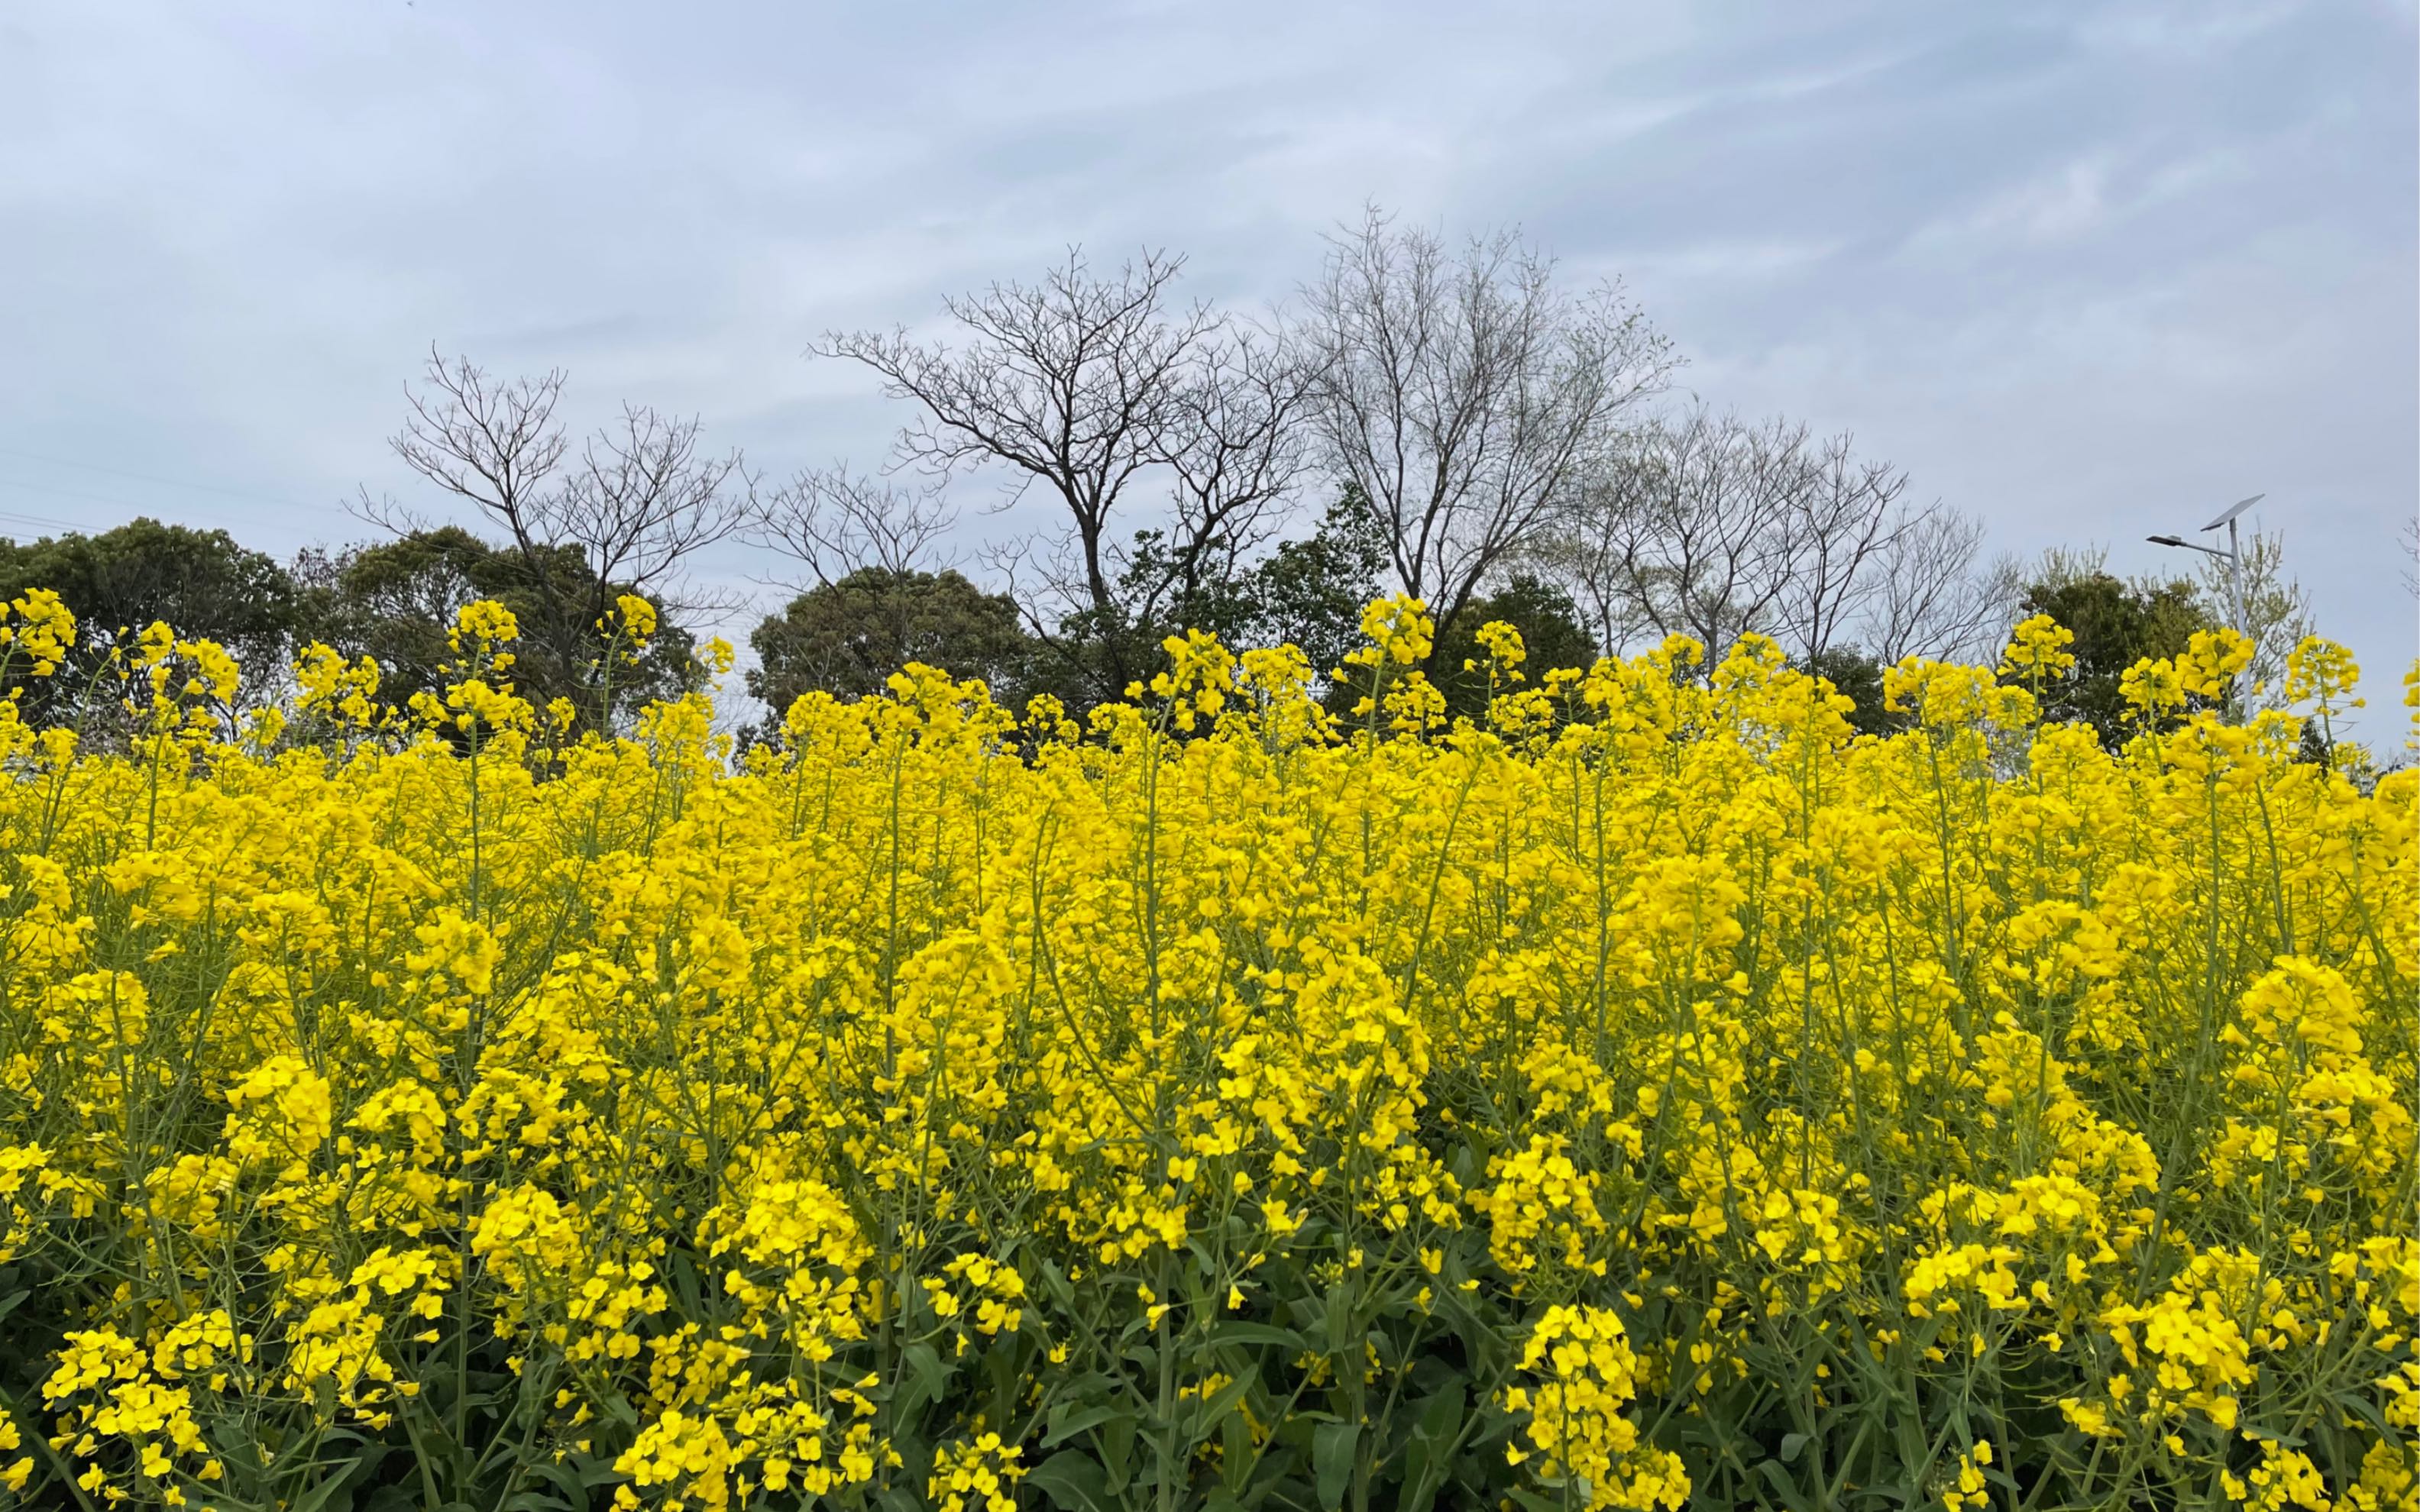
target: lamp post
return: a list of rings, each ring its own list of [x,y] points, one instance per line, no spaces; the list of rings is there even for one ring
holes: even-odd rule
[[[2192,550],[2226,562],[2228,569],[2233,627],[2249,643],[2253,638],[2244,597],[2239,533],[2239,516],[2266,496],[2257,493],[2232,505],[2202,529],[2204,534],[2224,526],[2227,532],[2225,550],[2193,542],[2175,535],[2155,535],[2146,538],[2152,544]],[[2249,670],[2248,664],[2231,679],[2231,688],[2241,708],[2242,685]]]

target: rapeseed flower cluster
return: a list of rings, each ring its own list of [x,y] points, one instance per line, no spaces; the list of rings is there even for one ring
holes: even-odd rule
[[[2120,753],[2037,712],[2075,662],[2065,629],[2027,620],[1996,668],[1907,662],[1886,679],[1900,733],[1854,735],[1841,696],[1751,637],[1713,667],[1690,641],[1532,680],[1509,627],[1480,634],[1491,713],[1457,722],[1421,671],[1435,633],[1420,603],[1372,605],[1333,717],[1301,655],[1171,640],[1167,668],[1084,719],[911,666],[869,700],[799,699],[767,742],[736,752],[702,695],[655,706],[610,739],[516,694],[511,614],[478,604],[454,626],[452,686],[401,709],[380,702],[378,667],[308,648],[267,714],[234,715],[239,671],[220,649],[151,626],[114,662],[130,717],[120,744],[0,717],[0,1504],[97,1508],[1368,1507],[2412,1507],[2420,1477],[2420,1242],[2414,1207],[2419,776],[2303,759],[2302,724],[2351,707],[2358,673],[2340,647],[2306,642],[2288,671],[2296,708],[2230,724],[2214,713],[2246,652],[2223,633],[2128,675],[2140,733]],[[55,672],[74,621],[38,593],[0,618],[0,675]],[[656,633],[653,608],[627,597],[597,626],[601,668]]]

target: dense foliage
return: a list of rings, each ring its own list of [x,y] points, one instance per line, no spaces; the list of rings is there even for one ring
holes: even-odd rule
[[[29,722],[77,725],[88,744],[122,743],[127,732],[113,658],[132,653],[137,633],[155,621],[175,625],[182,636],[219,644],[255,675],[241,688],[246,703],[272,702],[292,690],[284,668],[298,649],[314,642],[377,662],[383,692],[395,703],[444,689],[448,627],[462,607],[486,598],[513,610],[520,631],[515,677],[521,693],[537,704],[566,698],[582,722],[625,723],[647,703],[696,687],[690,632],[668,618],[639,657],[607,670],[595,655],[597,619],[630,585],[598,581],[578,546],[495,546],[457,526],[426,529],[334,551],[304,550],[289,564],[240,545],[227,534],[139,518],[108,531],[0,543],[0,603],[41,589],[75,611],[75,633],[54,675],[28,680],[22,661],[10,680]]]
[[[937,667],[960,679],[978,678],[1004,699],[1026,681],[1034,653],[1013,598],[985,592],[953,568],[935,573],[864,567],[795,596],[779,614],[765,616],[749,638],[758,663],[745,674],[748,692],[778,713],[809,690],[852,698],[883,691],[890,676],[910,661]]]
[[[609,664],[597,656],[597,626],[627,586],[598,579],[578,545],[496,547],[457,526],[420,530],[324,557],[305,555],[300,585],[304,612],[297,627],[297,643],[321,642],[351,659],[366,656],[377,663],[384,694],[399,704],[420,694],[442,695],[447,681],[449,627],[466,606],[486,599],[513,613],[519,629],[513,675],[520,694],[541,706],[564,699],[582,726],[624,723],[646,704],[696,687],[690,632],[666,622],[638,655]]]
[[[509,693],[512,616],[489,603],[461,612],[447,692],[385,709],[372,665],[306,653],[295,708],[228,724],[234,664],[158,626],[117,666],[140,738],[111,755],[0,711],[0,1481],[31,1504],[266,1507],[1248,1506],[2411,1507],[2420,1427],[2414,1194],[2415,782],[2300,763],[2294,717],[2165,722],[2242,655],[2219,635],[2127,678],[2147,733],[2119,752],[2036,713],[2067,670],[2061,631],[2028,621],[1998,671],[1912,662],[1886,674],[1906,730],[1854,737],[1840,700],[1753,636],[1708,671],[1688,643],[1524,686],[1513,635],[1475,637],[1498,693],[1481,720],[1448,723],[1417,603],[1373,605],[1349,675],[1387,693],[1342,723],[1321,710],[1301,656],[1172,638],[1166,672],[1079,730],[1045,699],[1017,717],[927,669],[854,703],[809,694],[736,770],[697,694],[651,709],[629,740],[581,736]],[[2294,693],[2321,720],[2349,697],[2350,663],[2317,641],[2297,655]],[[20,671],[57,661],[63,613],[27,594],[8,625]],[[634,656],[653,616],[626,601],[609,655]]]
[[[92,535],[73,532],[24,542],[0,538],[0,602],[46,590],[77,613],[76,632],[54,674],[27,682],[22,657],[10,683],[21,686],[24,716],[37,721],[116,725],[116,690],[96,685],[113,649],[127,645],[135,632],[157,620],[172,624],[187,635],[217,642],[247,665],[273,669],[291,654],[303,609],[293,576],[274,558],[241,546],[224,531],[203,531],[140,518]]]
[[[2138,720],[2121,685],[2128,671],[2146,658],[2173,658],[2186,649],[2194,634],[2214,627],[2192,582],[2185,579],[2124,581],[2102,570],[2048,577],[2029,586],[2022,602],[2024,611],[2047,615],[2073,634],[2072,651],[2077,664],[2047,692],[2044,717],[2092,726],[2113,750],[2122,745]]]

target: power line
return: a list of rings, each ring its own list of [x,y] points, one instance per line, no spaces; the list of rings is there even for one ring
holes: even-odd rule
[[[120,498],[4,478],[0,478],[0,486],[43,495],[106,504],[142,514],[156,514],[165,512],[158,501],[142,502]],[[0,517],[21,523],[36,525],[79,533],[87,532],[92,529],[92,521],[72,522],[50,517],[12,512],[0,512]]]
[[[0,478],[0,488],[18,490],[46,497],[76,500],[108,505],[137,517],[154,517],[175,514],[173,502],[140,501],[8,478]],[[90,533],[96,526],[93,520],[71,521],[53,517],[0,509],[0,521],[73,533]],[[256,521],[242,529],[295,529],[290,523],[279,521],[270,525]]]
[[[0,518],[15,523],[74,532],[85,529],[84,525],[49,517],[0,510]],[[126,501],[67,490],[38,488],[34,486],[17,484],[9,480],[0,479],[0,486],[26,488],[30,491],[51,492],[66,497],[84,499],[92,501],[123,505]]]
[[[46,464],[75,469],[194,491],[207,492],[286,509],[323,511],[337,510],[341,507],[326,504],[309,504],[290,500],[117,468],[0,447],[0,455]],[[62,489],[56,491],[78,497],[122,503],[126,501],[103,499],[100,496],[77,494]]]

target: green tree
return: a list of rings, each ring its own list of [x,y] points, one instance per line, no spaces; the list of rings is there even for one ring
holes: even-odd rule
[[[1507,623],[1521,635],[1525,653],[1523,675],[1532,685],[1553,668],[1589,668],[1600,654],[1592,637],[1581,626],[1575,604],[1568,594],[1534,576],[1516,574],[1494,594],[1473,598],[1435,637],[1431,674],[1445,696],[1449,713],[1477,718],[1484,716],[1489,698],[1486,655],[1476,639],[1480,628],[1492,622]]]
[[[1349,486],[1308,537],[1283,542],[1252,561],[1233,542],[1215,552],[1171,546],[1159,532],[1138,532],[1130,548],[1116,554],[1123,565],[1114,594],[1117,605],[1143,605],[1143,616],[1128,620],[1122,606],[1106,615],[1087,608],[1071,612],[1036,641],[1035,682],[1079,710],[1099,701],[1109,665],[1151,669],[1159,664],[1161,640],[1191,628],[1212,633],[1233,650],[1291,644],[1303,651],[1316,674],[1326,676],[1359,641],[1361,609],[1383,592],[1389,552],[1387,537]]]
[[[2080,570],[2054,556],[2022,599],[2022,614],[2046,613],[2074,635],[2072,673],[2045,688],[2043,717],[2086,723],[2095,728],[2105,746],[2117,749],[2132,732],[2119,685],[2122,674],[2142,657],[2172,657],[2185,650],[2193,633],[2214,625],[2196,585],[2185,579],[2123,580],[2095,566]]]
[[[1365,605],[1382,594],[1391,552],[1388,538],[1350,486],[1326,510],[1317,530],[1307,539],[1283,543],[1253,567],[1243,591],[1244,609],[1234,644],[1267,646],[1291,643],[1305,653],[1316,675],[1328,676],[1342,664],[1343,656],[1361,643],[1360,616]]]
[[[1853,644],[1836,644],[1821,651],[1802,664],[1803,671],[1830,682],[1836,691],[1851,699],[1855,705],[1847,717],[1852,728],[1859,733],[1888,734],[1907,726],[1907,716],[1885,708],[1885,667],[1879,659]]]
[[[1255,643],[1255,613],[1249,569],[1240,566],[1232,542],[1218,551],[1191,548],[1164,530],[1137,531],[1127,546],[1108,553],[1118,565],[1107,605],[1083,604],[1066,611],[1037,640],[1042,653],[1035,664],[1038,687],[1060,696],[1070,707],[1082,708],[1119,696],[1125,685],[1118,680],[1147,674],[1160,664],[1162,640],[1191,628],[1212,633],[1233,648]]]
[[[273,691],[273,679],[293,647],[299,598],[293,576],[272,557],[240,546],[224,531],[201,531],[144,518],[95,534],[71,533],[23,543],[0,539],[0,598],[12,598],[33,588],[51,589],[78,619],[77,643],[70,658],[53,678],[31,683],[25,694],[29,717],[67,721],[86,716],[88,697],[114,709],[118,692],[94,681],[113,649],[155,621],[166,622],[183,637],[219,641],[239,659],[252,693]]]
[[[585,613],[595,603],[610,604],[628,584],[580,584],[588,568],[583,551],[572,545],[532,550],[496,548],[458,526],[421,531],[334,555],[307,554],[301,565],[303,632],[350,656],[368,655],[382,668],[381,698],[402,704],[417,692],[441,692],[446,681],[447,631],[459,609],[477,599],[495,599],[513,612],[522,630],[512,672],[518,692],[541,707],[557,697],[569,699],[591,724],[601,701],[609,725],[654,700],[676,696],[699,685],[691,634],[666,620],[635,665],[605,665],[606,638]],[[559,623],[569,613],[582,616],[580,624]]]
[[[799,695],[814,689],[852,698],[880,691],[889,676],[911,661],[940,667],[957,678],[982,678],[1003,703],[1022,697],[1033,649],[1014,601],[1004,594],[985,593],[955,570],[930,572],[864,567],[797,595],[779,614],[766,616],[750,636],[760,663],[747,673],[747,688],[778,717]]]

